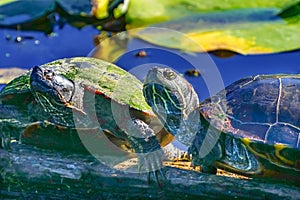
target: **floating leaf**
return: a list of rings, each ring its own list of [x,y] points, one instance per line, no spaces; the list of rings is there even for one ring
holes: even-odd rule
[[[177,19],[195,14],[211,12],[218,11],[222,11],[238,9],[251,8],[276,8],[281,9],[286,7],[296,2],[293,0],[284,0],[264,1],[254,0],[250,1],[230,0],[223,1],[219,0],[202,1],[180,0],[149,0],[145,1],[137,0],[130,0],[130,4],[126,16],[126,20],[129,28],[139,27],[161,22]]]
[[[173,29],[185,34],[192,40],[197,41],[198,45],[182,37],[161,32],[155,33],[146,29],[132,35],[151,43],[167,47],[181,49],[185,51],[213,51],[223,49],[236,52],[243,54],[250,54],[279,52],[293,50],[299,48],[298,36],[300,31],[300,9],[299,2],[296,3],[292,0],[258,1],[249,1],[241,3],[239,0],[227,0],[226,2],[218,0],[206,1],[175,0],[171,1],[167,0],[149,0],[145,1],[131,0],[125,17],[128,27],[139,27],[164,21],[169,21],[155,25],[155,26]],[[88,25],[98,26],[105,30],[116,31],[124,30],[124,16],[117,19],[113,17],[114,9],[120,9],[121,1],[117,0],[110,1],[108,5],[100,6],[108,11],[109,15],[108,19],[97,20],[96,18],[91,16],[91,5],[89,1],[73,0],[49,0],[45,1],[35,0],[28,1],[12,0],[2,0],[0,3],[0,26],[24,30],[39,30],[48,33],[52,31],[54,24],[67,22],[76,27],[82,27]],[[59,13],[62,18],[60,22],[56,22],[57,18],[52,16],[54,12]],[[98,2],[108,2],[105,0],[94,0]]]
[[[67,22],[72,25],[79,28],[89,25],[100,26],[105,30],[114,31],[119,31],[125,29],[125,23],[123,18],[117,19],[112,18],[112,10],[108,7],[106,12],[108,13],[107,17],[103,17],[103,19],[96,19],[92,14],[92,6],[90,1],[76,0],[10,0],[0,0],[0,27],[5,27],[22,30],[35,30],[42,31],[47,33],[51,33],[54,25],[62,26],[63,24]],[[110,5],[114,6],[113,1]]]
[[[165,28],[175,30],[188,36],[192,41],[196,41],[198,45],[193,45],[189,42],[183,41],[181,37],[170,36],[168,31],[163,31],[153,32],[151,27],[143,29],[133,33],[134,36],[154,44],[166,47],[180,49],[186,51],[200,52],[203,51],[211,51],[223,49],[245,54],[249,54],[268,53],[288,51],[300,48],[299,38],[300,32],[300,21],[295,19],[293,24],[275,15],[281,11],[278,9],[241,9],[243,10],[222,11],[203,14],[199,14],[155,25],[155,27]],[[289,21],[294,21],[290,17]]]
[[[23,1],[17,0],[5,0],[2,2],[1,0],[0,7],[0,25],[5,26],[21,23],[22,23],[36,19],[41,17],[54,10],[55,6],[55,1],[53,0],[42,1],[40,0]]]

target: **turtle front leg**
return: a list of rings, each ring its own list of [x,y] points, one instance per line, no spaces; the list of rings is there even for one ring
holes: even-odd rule
[[[217,169],[214,165],[215,161],[219,160],[223,156],[223,152],[221,142],[220,144],[220,139],[217,139],[217,143],[216,140],[217,135],[218,137],[218,132],[214,133],[214,130],[207,134],[207,129],[203,128],[201,128],[197,133],[197,134],[193,142],[188,151],[189,154],[192,154],[192,165],[195,166],[200,166],[200,170],[204,173],[215,174],[217,173]]]
[[[164,154],[159,142],[156,137],[154,132],[146,123],[141,120],[137,119],[133,119],[127,123],[127,132],[129,141],[136,153],[139,161],[139,170],[140,172],[144,170],[148,175],[148,182],[150,182],[150,178],[151,172],[159,184],[158,178],[158,174],[164,177],[162,170],[161,170],[163,166],[162,162],[165,158]]]
[[[4,149],[9,150],[11,149],[11,144],[12,140],[19,141],[17,142],[21,143],[21,133],[24,128],[26,124],[25,125],[21,122],[15,119],[11,118],[11,119],[4,120],[6,119],[0,119],[0,139],[1,145],[0,147]]]
[[[10,149],[11,140],[14,139],[14,140],[18,140],[20,144],[20,137],[21,133],[27,125],[29,120],[27,116],[18,110],[15,106],[7,105],[0,104],[0,136],[1,148],[6,149]]]

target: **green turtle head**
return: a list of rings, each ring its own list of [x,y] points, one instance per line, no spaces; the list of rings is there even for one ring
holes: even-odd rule
[[[158,116],[170,133],[175,134],[181,130],[182,122],[186,121],[190,114],[198,107],[199,101],[198,97],[192,86],[188,83],[186,79],[171,69],[169,68],[163,68],[155,67],[150,69],[148,73],[144,82],[144,86],[143,91],[147,103],[151,106],[153,110]]]

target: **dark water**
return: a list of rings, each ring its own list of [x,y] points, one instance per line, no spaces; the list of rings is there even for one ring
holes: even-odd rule
[[[7,29],[0,29],[0,42],[1,46],[0,51],[0,68],[9,67],[13,67],[30,68],[36,65],[44,64],[44,63],[61,58],[79,56],[84,56],[88,54],[90,50],[94,47],[93,42],[93,37],[98,34],[99,31],[89,25],[81,29],[76,28],[67,24],[61,29],[57,28],[52,35],[46,35],[45,33],[34,31],[18,31]],[[18,41],[22,38],[20,42]]]

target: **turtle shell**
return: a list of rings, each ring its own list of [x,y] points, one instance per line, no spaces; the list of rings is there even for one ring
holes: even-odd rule
[[[147,112],[152,114],[151,108],[148,105],[144,99],[142,93],[142,85],[140,81],[132,75],[115,65],[98,59],[82,57],[75,58],[67,58],[58,60],[39,66],[44,69],[51,70],[57,74],[61,75],[74,82],[80,82],[81,85],[90,86],[91,90],[97,94],[104,94],[108,98],[110,98],[121,104],[126,104],[135,109]],[[31,70],[12,81],[1,91],[0,97],[1,99],[18,94],[30,92],[30,78]],[[123,83],[118,83],[119,81]]]
[[[239,139],[253,152],[256,157],[269,161],[273,164],[286,168],[300,169],[300,75],[260,75],[256,76],[244,78],[232,84],[219,93],[201,103],[200,110],[206,120],[212,124],[216,128],[226,134]]]

